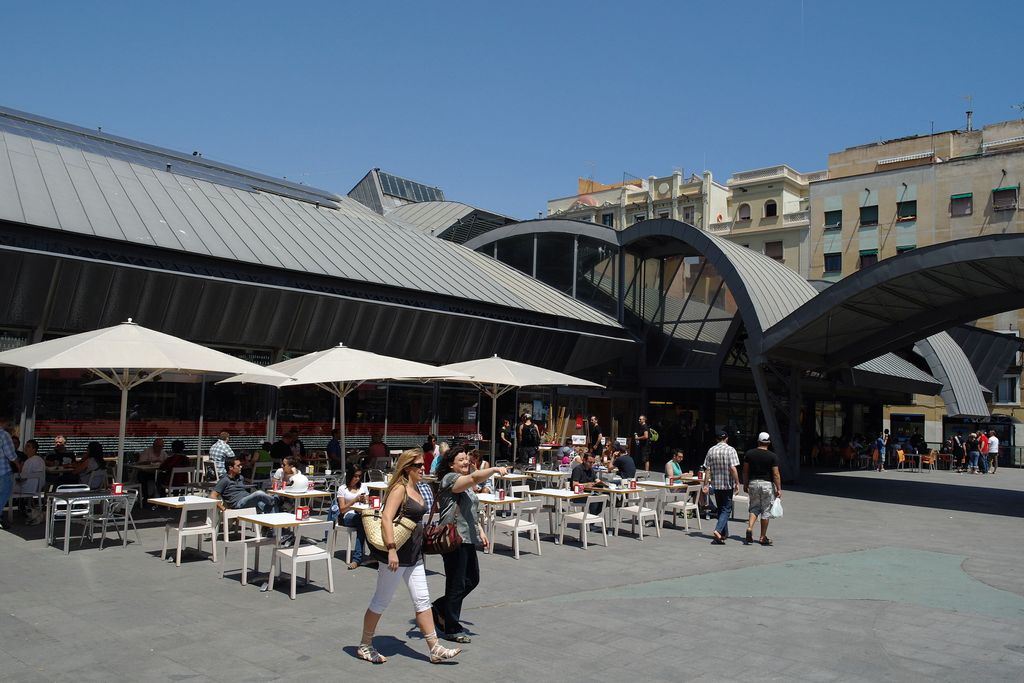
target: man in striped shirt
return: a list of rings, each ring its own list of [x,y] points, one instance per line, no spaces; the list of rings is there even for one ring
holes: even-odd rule
[[[723,545],[728,535],[728,521],[731,516],[733,507],[733,493],[738,490],[739,479],[737,469],[739,463],[737,451],[727,443],[728,437],[728,432],[723,430],[718,433],[718,442],[708,450],[704,464],[706,470],[710,475],[718,511],[718,520],[714,533],[712,544]]]

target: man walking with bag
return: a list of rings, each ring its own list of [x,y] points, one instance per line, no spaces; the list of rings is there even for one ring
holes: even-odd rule
[[[765,546],[773,545],[771,539],[767,537],[767,530],[770,520],[769,513],[775,498],[782,499],[781,480],[777,455],[769,449],[770,437],[767,432],[761,432],[758,437],[758,447],[745,452],[742,477],[744,492],[749,494],[749,515],[744,544],[750,545],[753,541],[753,526],[760,515],[760,545]]]

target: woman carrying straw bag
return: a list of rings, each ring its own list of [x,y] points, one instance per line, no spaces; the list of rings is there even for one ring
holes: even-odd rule
[[[424,463],[423,451],[419,447],[404,451],[399,458],[384,497],[384,503],[380,518],[381,533],[387,554],[374,547],[370,551],[379,561],[376,589],[364,616],[361,642],[356,652],[359,658],[374,664],[381,664],[387,661],[372,645],[372,640],[381,615],[390,602],[399,584],[405,582],[413,602],[416,622],[427,643],[431,663],[440,663],[456,657],[462,650],[445,648],[439,644],[433,620],[423,560],[423,532],[421,522],[427,510],[417,486],[423,475]],[[418,523],[408,539],[399,548],[395,541],[395,519],[398,515]]]

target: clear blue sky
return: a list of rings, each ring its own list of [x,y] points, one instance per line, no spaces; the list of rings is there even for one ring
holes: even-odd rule
[[[618,183],[624,174],[662,175],[681,165],[687,174],[709,168],[722,182],[735,171],[782,163],[807,171],[826,168],[828,152],[881,139],[963,127],[966,95],[973,96],[976,125],[1020,117],[1013,105],[1024,102],[1021,78],[1023,2],[766,0],[755,2],[423,2],[133,2],[3,3],[4,64],[0,69],[0,104],[137,139],[344,193],[374,166],[439,187],[451,198],[525,219],[537,216],[549,198],[574,194],[578,175]]]

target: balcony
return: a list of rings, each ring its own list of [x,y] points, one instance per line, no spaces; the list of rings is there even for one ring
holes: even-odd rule
[[[810,182],[826,179],[828,174],[827,170],[810,173],[801,173],[784,164],[780,165],[736,173],[726,182],[728,186],[740,185],[779,178],[787,178],[799,184],[806,184]]]
[[[809,210],[786,213],[783,216],[783,224],[789,226],[787,225],[809,224]]]
[[[731,221],[723,222],[709,224],[707,231],[713,234],[727,234],[732,231],[733,224],[732,220]]]

